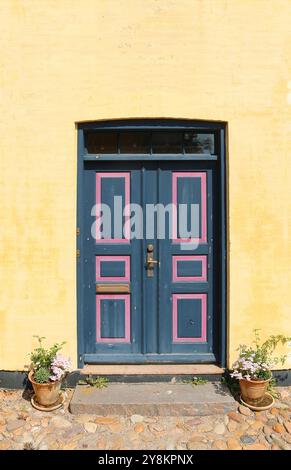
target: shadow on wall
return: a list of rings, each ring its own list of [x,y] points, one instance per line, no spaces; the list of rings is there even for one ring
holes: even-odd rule
[[[32,386],[28,379],[28,373],[20,371],[0,371],[0,388],[7,389],[24,389],[24,391],[28,391],[32,390]],[[64,382],[64,386],[70,388],[75,388],[76,385],[80,378],[80,374],[79,371],[74,371],[69,374]]]

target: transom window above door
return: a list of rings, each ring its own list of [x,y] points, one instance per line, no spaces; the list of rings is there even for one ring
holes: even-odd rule
[[[211,132],[198,129],[190,129],[186,131],[161,130],[153,131],[137,131],[133,130],[127,131],[111,131],[85,130],[84,137],[85,151],[89,154],[202,154],[213,155],[216,153],[217,141],[215,132]]]

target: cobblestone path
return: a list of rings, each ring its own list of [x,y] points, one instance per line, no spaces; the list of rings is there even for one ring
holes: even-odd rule
[[[41,412],[32,408],[28,396],[24,396],[22,391],[0,390],[0,450],[15,449],[35,449],[44,450],[49,449],[84,450],[88,449],[125,450],[137,449],[146,450],[179,450],[219,449],[242,450],[246,449],[261,450],[291,450],[291,387],[278,387],[281,396],[270,411],[254,413],[247,408],[239,405],[237,411],[231,412],[226,415],[217,415],[198,417],[149,417],[138,415],[124,417],[114,416],[106,417],[91,415],[71,415],[68,410],[68,404],[73,391],[66,390],[66,403],[64,408],[50,413]]]

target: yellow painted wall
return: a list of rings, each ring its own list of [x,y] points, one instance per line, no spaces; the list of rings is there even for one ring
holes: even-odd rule
[[[76,121],[136,117],[165,117],[221,120],[229,122],[229,347],[232,362],[238,342],[249,342],[252,328],[262,328],[265,334],[290,332],[291,268],[290,244],[291,130],[291,30],[290,25],[291,5],[289,0],[0,0],[0,84],[1,88],[0,141],[1,160],[0,183],[0,369],[22,369],[27,362],[33,334],[45,335],[49,342],[67,340],[66,350],[76,362],[76,301],[75,238],[76,216]]]

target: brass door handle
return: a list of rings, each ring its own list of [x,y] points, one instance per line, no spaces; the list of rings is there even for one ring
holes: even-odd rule
[[[153,256],[154,246],[151,244],[150,243],[147,247],[146,265],[147,273],[147,277],[153,277],[154,271],[153,272],[154,266],[155,264],[160,266],[160,262],[159,261],[154,259]]]
[[[160,262],[151,258],[148,258],[146,264],[148,267],[152,264],[158,264],[159,266]]]

